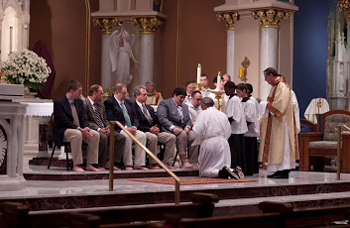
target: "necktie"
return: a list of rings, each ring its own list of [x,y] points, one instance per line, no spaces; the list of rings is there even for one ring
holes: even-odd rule
[[[181,124],[183,124],[183,110],[181,105],[178,105],[177,108],[179,114],[181,118]]]
[[[101,116],[99,108],[99,104],[95,103],[93,104],[95,108],[94,111],[97,121],[98,126],[101,128],[105,127],[104,126]]]
[[[76,108],[74,104],[74,102],[72,102],[71,105],[71,110],[73,118],[73,122],[76,126],[80,127],[79,119]]]
[[[143,112],[149,124],[152,125],[153,119],[150,115],[145,105],[145,104],[142,105],[143,109]]]
[[[123,102],[120,102],[120,105],[123,112],[126,123],[127,128],[128,127],[132,127],[131,120],[129,115]]]

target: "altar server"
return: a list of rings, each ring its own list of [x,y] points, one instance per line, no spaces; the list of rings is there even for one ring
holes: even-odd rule
[[[259,173],[258,155],[257,142],[257,138],[260,134],[259,124],[257,116],[256,117],[257,113],[255,105],[255,101],[251,99],[248,95],[247,90],[247,86],[243,83],[239,83],[236,87],[236,91],[238,96],[242,99],[242,104],[244,111],[247,125],[248,129],[248,132],[244,134],[245,149],[246,163],[246,170],[245,175],[253,175],[253,173]]]
[[[225,106],[225,113],[230,123],[231,129],[231,135],[228,141],[230,147],[231,155],[231,167],[234,168],[238,165],[242,168],[243,172],[245,172],[245,158],[244,135],[248,130],[245,117],[243,108],[241,102],[239,98],[235,92],[236,87],[234,82],[228,81],[224,86],[225,93],[229,96],[229,98]]]

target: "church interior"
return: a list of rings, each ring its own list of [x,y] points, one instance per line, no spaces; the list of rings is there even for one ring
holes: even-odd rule
[[[350,152],[350,72],[350,46],[347,38],[350,34],[350,0],[125,0],[0,0],[0,41],[1,64],[9,60],[12,53],[28,49],[45,58],[51,69],[50,75],[42,91],[26,90],[24,85],[0,83],[0,185],[0,227],[153,227],[166,220],[175,227],[231,227],[234,223],[238,227],[350,227]],[[65,95],[67,84],[73,79],[79,81],[83,87],[82,96],[87,97],[91,85],[100,84],[104,91],[104,99],[111,97],[116,83],[127,84],[128,98],[134,101],[133,88],[151,81],[166,100],[171,97],[174,89],[190,82],[198,82],[198,64],[202,72],[208,76],[210,88],[215,88],[213,81],[219,75],[229,74],[234,83],[250,83],[254,89],[253,96],[260,101],[266,101],[272,87],[266,82],[263,71],[272,66],[284,77],[297,98],[301,128],[298,138],[299,161],[297,169],[291,171],[288,179],[267,179],[267,171],[261,168],[258,174],[248,175],[242,180],[234,181],[211,178],[199,178],[199,169],[183,169],[176,163],[171,175],[165,170],[104,171],[97,173],[89,171],[78,173],[68,170],[64,148],[56,149],[51,167],[47,168],[52,151],[51,117],[54,101]],[[123,77],[116,59],[121,36],[128,47],[127,56],[122,65],[126,65],[127,77]],[[329,121],[329,115],[338,116]]]

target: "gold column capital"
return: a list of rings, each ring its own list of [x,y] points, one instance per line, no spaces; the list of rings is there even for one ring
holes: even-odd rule
[[[227,30],[234,30],[235,28],[235,21],[238,21],[240,18],[240,14],[239,16],[238,12],[220,12],[222,13],[217,13],[216,16],[218,21],[224,21],[226,26]]]
[[[348,15],[348,19],[350,22],[350,1],[348,0],[339,0],[338,4],[337,5],[339,9],[342,12],[346,12],[347,10],[349,14]]]
[[[163,18],[155,17],[135,17],[131,18],[131,20],[134,25],[139,25],[140,27],[139,29],[140,33],[147,34],[155,34],[158,28],[161,28],[164,24],[164,20]]]
[[[255,19],[260,19],[260,27],[265,28],[279,28],[280,26],[281,21],[284,20],[288,19],[291,15],[291,12],[277,9],[263,9],[259,10],[256,10],[251,12],[252,17]]]
[[[112,32],[112,26],[117,26],[118,24],[118,20],[119,19],[110,17],[108,18],[104,18],[96,17],[92,19],[94,20],[93,21],[94,25],[98,27],[100,31],[104,34],[111,34]]]

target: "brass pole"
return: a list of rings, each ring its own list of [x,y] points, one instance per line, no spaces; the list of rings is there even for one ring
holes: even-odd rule
[[[113,131],[114,133],[114,127],[116,123],[133,141],[137,144],[152,158],[175,180],[175,204],[179,204],[180,202],[180,179],[163,163],[159,160],[157,156],[152,153],[149,149],[138,140],[136,139],[134,135],[129,132],[119,121],[110,121],[111,128],[111,132]],[[110,181],[110,185],[112,183],[113,186],[113,176],[110,175],[109,177]],[[112,149],[114,152],[114,145],[113,143],[113,148],[111,143],[110,148],[110,153],[112,153]],[[110,137],[112,138],[112,134]],[[113,125],[113,129],[112,128]]]
[[[113,187],[114,171],[114,137],[115,125],[113,124],[111,124],[110,129],[110,148],[109,165],[110,163],[109,172],[109,191],[113,191]]]

